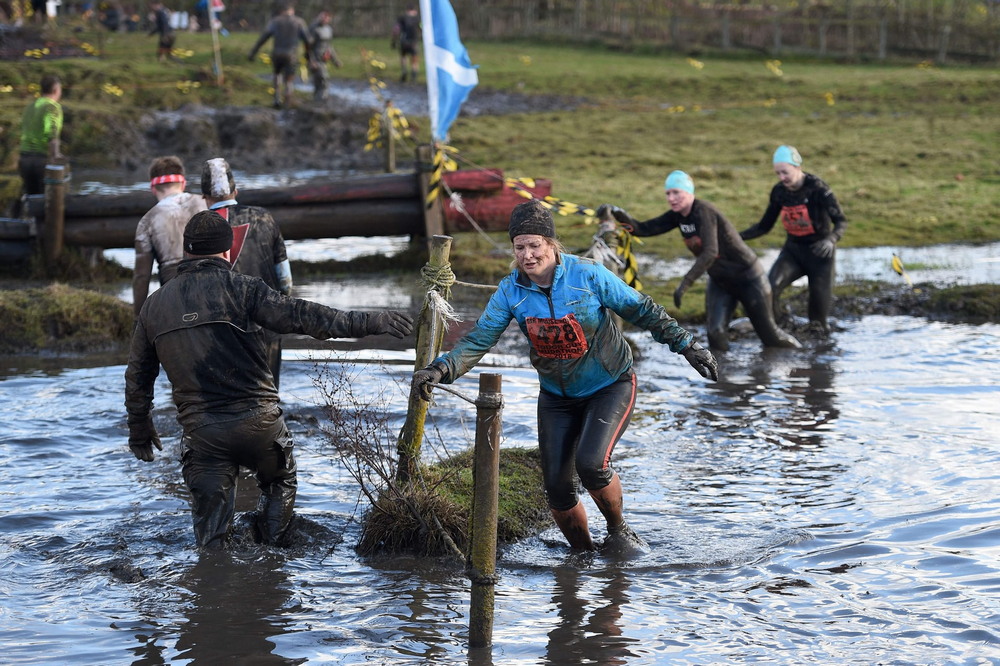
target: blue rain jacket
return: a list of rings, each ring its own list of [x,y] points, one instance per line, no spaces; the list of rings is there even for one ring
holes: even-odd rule
[[[600,263],[573,255],[561,254],[549,295],[517,270],[502,279],[474,328],[459,340],[451,351],[433,361],[448,368],[444,381],[450,383],[471,369],[498,341],[513,318],[529,341],[531,363],[537,371],[542,389],[559,396],[572,397],[588,396],[612,383],[634,364],[631,349],[609,312],[617,313],[622,319],[650,332],[655,340],[668,346],[673,352],[680,352],[692,343],[692,336],[650,297],[635,290]]]

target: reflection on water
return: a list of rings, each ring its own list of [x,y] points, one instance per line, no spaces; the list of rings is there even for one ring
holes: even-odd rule
[[[5,359],[0,371],[0,398],[7,407],[1,439],[0,632],[4,664],[384,664],[411,663],[527,664],[890,663],[996,663],[1000,651],[1000,456],[1000,325],[954,325],[904,317],[867,317],[850,321],[829,341],[797,350],[762,350],[753,339],[738,340],[720,359],[720,382],[702,381],[682,359],[644,336],[637,336],[639,395],[635,418],[615,452],[630,523],[654,546],[650,554],[628,563],[569,553],[554,528],[500,551],[493,648],[467,654],[469,582],[453,563],[414,558],[361,561],[350,547],[358,538],[359,491],[344,466],[328,457],[320,429],[323,416],[314,382],[318,366],[350,359],[361,395],[387,389],[394,429],[403,421],[410,349],[289,350],[283,370],[282,402],[297,446],[301,473],[297,511],[309,538],[287,552],[253,550],[203,558],[196,554],[178,460],[179,438],[165,377],[157,379],[155,417],[166,451],[151,465],[137,462],[126,449],[121,358]],[[536,380],[514,335],[480,369],[504,374],[504,446],[534,446]],[[461,399],[442,393],[428,416],[434,449],[466,447],[472,440],[475,413]],[[366,285],[364,306],[414,306],[405,284]],[[316,285],[316,297],[357,308],[337,285]],[[458,381],[457,389],[475,395],[478,371]]]

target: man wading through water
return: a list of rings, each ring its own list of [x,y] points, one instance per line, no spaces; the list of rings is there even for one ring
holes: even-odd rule
[[[151,416],[155,384],[161,363],[167,374],[183,435],[182,472],[190,494],[195,537],[199,548],[222,548],[234,519],[237,477],[241,465],[254,471],[261,493],[254,521],[258,538],[267,545],[282,545],[292,521],[297,482],[292,438],[285,425],[265,353],[256,330],[263,326],[276,332],[305,334],[320,339],[388,334],[401,339],[413,333],[410,315],[393,311],[376,312],[342,311],[304,300],[290,298],[268,287],[261,279],[233,272],[229,262],[234,233],[228,222],[212,210],[194,214],[184,231],[185,260],[179,264],[177,276],[147,298],[134,329],[125,378],[130,450],[138,460],[153,462],[153,449],[163,450]]]
[[[653,338],[683,356],[703,377],[718,380],[717,360],[652,299],[629,286],[601,264],[563,252],[550,212],[534,199],[516,206],[511,215],[509,228],[515,259],[513,272],[502,280],[473,329],[457,342],[453,349],[413,375],[412,386],[426,401],[431,399],[431,383],[450,383],[470,370],[497,343],[513,318],[529,342],[529,357],[539,376],[540,389],[537,408],[538,436],[545,490],[553,519],[573,549],[595,550],[584,506],[577,493],[577,475],[607,522],[607,536],[600,549],[609,555],[628,556],[648,551],[648,545],[627,525],[623,513],[623,495],[620,477],[611,466],[612,451],[628,425],[635,404],[637,384],[631,349],[612,317],[612,312],[652,334]]]

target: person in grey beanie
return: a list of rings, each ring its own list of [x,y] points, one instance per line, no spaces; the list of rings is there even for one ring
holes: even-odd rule
[[[512,273],[502,279],[475,326],[453,348],[413,375],[412,389],[429,402],[433,385],[452,382],[472,368],[497,343],[513,318],[528,341],[530,360],[539,377],[538,434],[544,484],[551,515],[572,549],[595,550],[595,544],[589,529],[586,510],[577,493],[577,476],[607,522],[607,534],[600,551],[613,556],[632,556],[648,551],[648,546],[629,526],[624,519],[622,483],[611,463],[612,451],[629,423],[636,399],[637,385],[631,349],[610,313],[650,332],[654,339],[682,356],[704,377],[718,380],[717,360],[651,298],[633,289],[600,263],[566,253],[557,239],[553,218],[546,205],[534,199],[514,207],[508,228],[515,258]]]

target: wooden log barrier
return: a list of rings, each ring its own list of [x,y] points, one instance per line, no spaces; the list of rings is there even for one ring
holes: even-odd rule
[[[470,564],[469,572],[472,583],[470,611],[470,648],[488,647],[492,642],[494,616],[499,478],[499,457],[502,428],[502,374],[482,373],[480,377],[479,394],[476,401],[477,413],[473,476],[474,485],[473,494]]]

